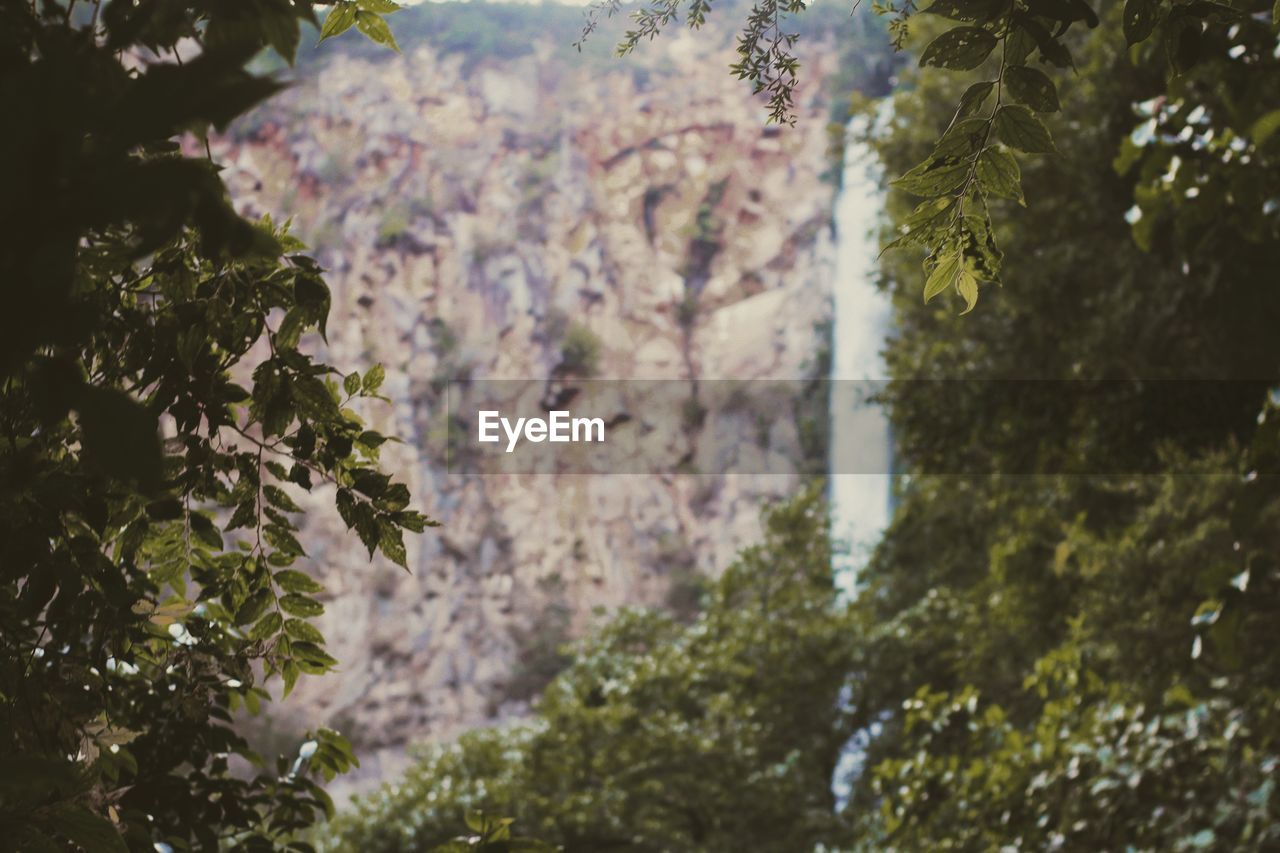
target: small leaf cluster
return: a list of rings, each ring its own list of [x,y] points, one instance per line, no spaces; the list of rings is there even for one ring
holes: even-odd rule
[[[388,47],[398,53],[400,49],[389,26],[383,16],[398,11],[403,7],[392,0],[341,0],[332,5],[320,29],[320,41],[337,36],[354,26],[372,42]]]
[[[944,31],[921,52],[920,66],[963,71],[982,67],[999,50],[993,79],[976,82],[965,91],[949,125],[927,158],[892,183],[900,189],[925,198],[903,225],[903,231],[886,249],[913,246],[926,247],[924,301],[951,290],[963,298],[965,314],[975,307],[982,282],[998,282],[1003,255],[996,242],[988,199],[1007,199],[1025,205],[1019,164],[1013,152],[1044,154],[1057,152],[1049,132],[1037,114],[1060,109],[1054,82],[1032,62],[1036,60],[1065,68],[1071,61],[1066,49],[1048,30],[1057,24],[1059,37],[1077,19],[1096,27],[1098,20],[1084,3],[1031,4],[942,0],[923,11],[964,24]]]
[[[1167,93],[1133,104],[1133,129],[1121,142],[1113,164],[1118,174],[1134,181],[1134,205],[1127,214],[1135,241],[1147,252],[1177,252],[1185,262],[1202,271],[1201,258],[1214,256],[1225,243],[1240,240],[1259,246],[1275,240],[1280,231],[1280,137],[1275,133],[1280,127],[1280,57],[1275,55],[1276,33],[1268,21],[1258,16],[1230,16],[1217,9],[1214,13],[1231,25],[1203,31],[1197,42],[1202,59],[1178,77]]]
[[[759,0],[752,5],[736,46],[739,59],[730,66],[730,72],[739,79],[749,82],[755,95],[765,94],[770,122],[795,124],[794,91],[797,85],[800,62],[793,50],[801,34],[788,28],[794,24],[794,16],[804,11],[808,4],[803,0]],[[711,8],[710,0],[689,0],[686,9],[684,0],[652,0],[629,13],[633,28],[626,31],[616,48],[617,55],[630,55],[642,42],[654,40],[671,22],[681,20],[692,29],[701,29]],[[622,12],[623,0],[597,0],[588,7],[581,37],[576,44],[579,50],[603,20]]]
[[[1069,33],[1078,22],[1095,29],[1101,20],[1085,0],[1010,0],[939,0],[921,11],[959,24],[937,36],[921,51],[920,66],[962,71],[992,67],[991,79],[975,83],[963,93],[949,126],[928,157],[892,184],[924,200],[886,249],[913,246],[926,248],[924,301],[951,290],[964,300],[964,314],[974,308],[982,282],[998,283],[1002,254],[990,238],[993,228],[989,201],[1002,198],[1025,205],[1018,162],[1013,153],[1034,155],[1058,153],[1049,131],[1038,115],[1061,109],[1052,70],[1074,69]],[[1189,85],[1187,77],[1205,55],[1222,40],[1258,41],[1265,49],[1267,24],[1250,16],[1245,4],[1127,0],[1121,20],[1125,41],[1138,52],[1157,37],[1167,59],[1167,87],[1175,90]],[[1243,45],[1231,58],[1245,61]]]

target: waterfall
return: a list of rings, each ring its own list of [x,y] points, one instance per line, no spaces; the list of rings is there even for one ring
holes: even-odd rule
[[[843,178],[835,209],[837,255],[833,305],[829,475],[833,536],[850,547],[848,552],[837,557],[833,570],[837,585],[846,595],[853,594],[860,568],[889,521],[891,484],[890,473],[891,452],[888,419],[880,407],[865,400],[879,380],[887,379],[887,370],[880,351],[891,321],[890,297],[876,288],[878,244],[876,230],[883,201],[878,179],[879,166],[873,151],[862,141],[867,125],[867,117],[855,116],[847,127]]]
[[[891,320],[891,301],[876,287],[878,244],[876,232],[883,200],[879,185],[879,166],[873,151],[862,141],[868,119],[860,116],[851,120],[846,130],[845,158],[842,182],[835,209],[837,252],[833,302],[830,437],[828,466],[832,529],[835,539],[848,545],[848,550],[838,552],[832,567],[835,584],[846,598],[855,594],[860,570],[889,522],[891,507],[891,441],[888,419],[882,408],[866,400],[879,381],[887,378],[887,369],[880,351]],[[851,791],[851,782],[862,770],[867,733],[859,732],[844,746],[831,783],[837,808],[843,808]],[[841,701],[846,704],[851,700],[847,690]]]

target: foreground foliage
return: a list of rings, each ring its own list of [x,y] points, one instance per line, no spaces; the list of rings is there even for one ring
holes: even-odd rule
[[[405,565],[402,530],[421,531],[428,520],[408,508],[409,493],[376,465],[384,436],[364,428],[353,401],[377,397],[382,369],[344,376],[309,355],[324,332],[330,297],[318,267],[281,228],[242,220],[231,207],[214,163],[181,154],[180,136],[219,128],[281,86],[244,68],[265,45],[292,60],[301,23],[314,20],[311,3],[71,3],[4,2],[0,7],[0,102],[10,120],[0,141],[0,282],[7,307],[0,319],[0,824],[6,844],[24,850],[307,848],[292,836],[332,807],[320,784],[356,761],[343,737],[325,729],[308,734],[298,754],[268,762],[251,752],[231,726],[236,712],[256,713],[275,679],[287,694],[301,674],[321,675],[335,665],[311,620],[324,610],[297,537],[300,493],[318,487],[370,550]],[[355,15],[367,32],[370,18],[394,3]]]

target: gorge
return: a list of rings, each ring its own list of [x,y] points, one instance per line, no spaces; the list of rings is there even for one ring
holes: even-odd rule
[[[760,506],[828,468],[829,431],[847,428],[842,414],[830,419],[826,379],[873,378],[885,310],[871,276],[875,181],[863,156],[832,157],[831,105],[849,76],[848,60],[828,39],[810,41],[795,127],[768,126],[759,101],[722,70],[734,57],[729,33],[672,33],[636,59],[574,54],[553,25],[518,49],[487,43],[511,9],[479,29],[450,5],[404,12],[403,57],[342,50],[300,67],[296,85],[212,145],[241,211],[289,219],[327,268],[333,299],[326,355],[345,370],[384,365],[386,405],[361,412],[377,429],[405,440],[382,447],[383,460],[404,474],[419,506],[443,525],[408,542],[408,572],[367,556],[321,508],[305,531],[313,576],[325,586],[323,630],[342,667],[319,682],[302,681],[289,700],[252,725],[260,742],[304,726],[333,725],[353,740],[363,763],[335,792],[364,789],[404,768],[407,745],[518,717],[565,661],[561,645],[622,605],[696,609],[701,585],[758,535]],[[690,464],[665,473],[594,476],[455,473],[427,448],[448,444],[452,427],[443,392],[473,381],[535,378],[665,380],[689,387],[685,417],[656,423],[621,404],[611,419],[666,443]],[[723,380],[790,380],[797,390],[786,418],[707,424],[698,388]],[[836,510],[855,524],[842,534],[864,545],[883,522],[887,478],[858,475],[832,479]],[[785,462],[789,474],[699,474],[699,445],[713,428],[753,454]],[[839,205],[833,162],[846,164]],[[318,509],[331,500],[318,489],[310,498]],[[866,59],[871,77],[884,70]]]

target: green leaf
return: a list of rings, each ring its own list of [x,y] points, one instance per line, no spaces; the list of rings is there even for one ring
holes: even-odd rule
[[[285,621],[284,626],[285,633],[293,639],[301,641],[319,644],[324,644],[324,638],[320,631],[309,623],[300,619],[290,618]]]
[[[49,818],[58,833],[82,849],[94,853],[127,853],[128,849],[122,837],[111,822],[82,806],[69,803],[59,803],[49,808]]]
[[[361,385],[361,378],[358,371],[354,371],[344,378],[343,387],[345,392],[349,395],[354,395],[359,392]]]
[[[392,517],[393,522],[398,525],[413,532],[420,533],[428,526],[440,526],[439,522],[429,519],[420,513],[413,511],[404,511],[402,512],[395,512]]]
[[[284,618],[279,613],[273,611],[262,618],[253,626],[248,635],[249,639],[255,641],[263,640],[275,635],[280,629]]]
[[[1016,66],[1006,69],[1004,83],[1013,99],[1039,112],[1054,112],[1060,109],[1059,99],[1053,82],[1041,71],[1024,66]]]
[[[1003,258],[1003,254],[995,242],[988,214],[982,216],[970,215],[963,216],[961,220],[961,233],[960,250],[963,257],[965,268],[980,280],[999,281],[999,271]]]
[[[325,383],[313,376],[303,376],[297,378],[292,387],[293,395],[298,402],[303,413],[308,417],[314,420],[320,420],[337,417],[339,413],[337,401],[333,397]]]
[[[886,245],[882,252],[895,248],[923,245],[927,244],[931,236],[939,231],[956,202],[954,198],[947,196],[922,201],[903,222],[906,232]]]
[[[337,665],[338,661],[329,655],[317,644],[307,641],[298,641],[291,644],[293,653],[308,662],[326,668],[331,668]]]
[[[954,284],[962,269],[962,257],[957,251],[943,256],[933,268],[927,279],[924,292],[924,300],[926,304],[933,298]]]
[[[266,562],[273,567],[282,568],[293,564],[296,560],[298,555],[285,553],[280,551],[273,551],[267,554]]]
[[[978,281],[969,271],[961,271],[956,282],[957,290],[966,303],[966,309],[961,312],[962,316],[973,310],[978,299]]]
[[[941,196],[954,190],[964,184],[969,172],[969,165],[963,162],[939,161],[930,158],[890,184],[916,196],[931,197]]]
[[[1203,47],[1203,25],[1200,21],[1192,19],[1184,14],[1180,16],[1171,15],[1164,29],[1164,44],[1168,62],[1177,74],[1181,74],[1191,69],[1199,62]],[[1178,7],[1175,11],[1182,11],[1186,7]]]
[[[288,556],[307,556],[301,545],[291,532],[276,524],[268,524],[264,529],[265,537],[274,548]]]
[[[324,587],[305,573],[295,570],[283,570],[275,573],[274,578],[276,584],[288,592],[313,593],[324,591]]]
[[[1260,117],[1251,127],[1250,136],[1255,145],[1262,147],[1280,128],[1280,110],[1274,110]]]
[[[192,531],[199,541],[216,550],[221,550],[223,543],[221,533],[209,518],[200,513],[193,512],[188,514],[188,522]]]
[[[272,601],[272,596],[269,590],[263,589],[257,591],[244,602],[236,612],[235,621],[237,625],[245,625],[256,621],[266,612]]]
[[[294,281],[294,293],[297,304],[306,309],[309,319],[316,324],[323,339],[327,342],[326,324],[331,302],[331,295],[327,285],[319,275],[301,275]]]
[[[961,118],[972,115],[980,110],[996,84],[994,81],[982,81],[971,85],[962,95],[957,113],[957,117]]]
[[[378,44],[385,45],[399,54],[400,50],[389,27],[383,18],[372,12],[361,10],[356,13],[356,26],[362,33],[372,41]]]
[[[983,147],[989,134],[990,120],[971,116],[954,123],[939,140],[930,158],[940,162],[957,163],[968,160],[971,156]]]
[[[276,2],[264,3],[257,7],[257,20],[267,43],[283,58],[293,66],[300,37],[299,23],[293,12],[291,5],[285,0],[276,0]]]
[[[401,483],[394,483],[374,502],[378,508],[389,512],[398,512],[408,506],[411,496],[407,487]]]
[[[352,471],[352,484],[355,489],[371,498],[378,498],[386,492],[390,484],[390,479],[388,475],[374,469],[366,468],[361,468]]]
[[[955,70],[967,70],[975,68],[985,61],[997,44],[997,39],[990,33],[976,27],[959,27],[948,31],[936,38],[925,48],[919,63],[921,67],[931,66]]]
[[[356,22],[357,6],[352,2],[339,2],[331,9],[322,26],[321,31],[320,41],[337,36],[351,27]]]
[[[1043,124],[1027,107],[1020,105],[1004,105],[995,115],[994,132],[1001,141],[1013,148],[1028,153],[1057,153],[1050,134]]]
[[[307,324],[305,311],[296,307],[287,311],[274,337],[274,343],[277,350],[291,350],[296,349],[302,332]]]
[[[1020,179],[1020,170],[1017,162],[1011,153],[1001,148],[992,147],[983,151],[978,160],[976,170],[976,176],[979,188],[987,194],[1014,200],[1025,205]]]
[[[310,470],[305,466],[296,462],[291,468],[289,472],[289,479],[290,481],[308,491],[312,488],[310,477]]]
[[[284,687],[283,696],[286,697],[291,693],[301,672],[297,664],[294,661],[290,660],[284,663],[281,672],[284,683]]]
[[[336,497],[336,505],[340,516],[349,529],[355,529],[362,542],[366,547],[371,558],[376,551],[379,541],[379,532],[374,510],[368,503],[356,500],[352,491],[344,488],[339,490]]]
[[[386,557],[403,568],[408,569],[406,553],[402,531],[385,518],[378,518],[379,538],[379,548]]]
[[[302,512],[302,510],[292,499],[288,494],[278,487],[269,485],[265,485],[262,490],[269,503],[278,508],[287,512]]]
[[[391,0],[357,0],[357,4],[359,8],[370,12],[381,14],[390,14],[404,8]]]
[[[287,612],[295,616],[310,618],[321,615],[324,611],[323,605],[309,597],[293,593],[280,597],[279,602],[280,606]]]
[[[1151,35],[1158,20],[1160,8],[1159,0],[1126,0],[1123,12],[1123,29],[1126,40],[1130,46],[1144,41]]]
[[[1041,59],[1059,68],[1069,68],[1074,66],[1069,49],[1058,39],[1053,37],[1039,21],[1024,14],[1015,12],[1014,17],[1014,32],[1010,37],[1007,49],[1008,62],[1012,64],[1023,64],[1030,54],[1032,46],[1038,49]]]
[[[381,387],[385,378],[385,368],[380,364],[376,364],[367,371],[361,384],[361,389],[364,394],[375,394]]]

